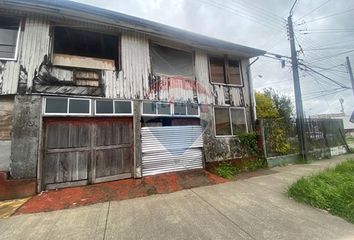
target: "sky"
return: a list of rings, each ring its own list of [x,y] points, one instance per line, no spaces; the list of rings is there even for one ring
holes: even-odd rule
[[[156,0],[75,0],[75,1],[123,13],[212,37],[286,56],[290,56],[290,47],[287,34],[287,18],[294,0]],[[303,98],[304,111],[306,116],[324,113],[337,113],[341,111],[340,98],[344,100],[344,110],[347,115],[351,114],[354,108],[354,98],[352,89],[343,89],[340,85],[351,87],[348,71],[346,65],[346,56],[350,57],[352,68],[354,67],[354,0],[299,0],[294,9],[293,17],[296,40],[296,46],[302,63],[319,73],[300,69],[300,80]],[[294,102],[294,92],[291,68],[291,64],[287,62],[283,69],[279,60],[262,57],[251,67],[255,91],[261,91],[265,88],[272,88],[284,95],[289,96]]]

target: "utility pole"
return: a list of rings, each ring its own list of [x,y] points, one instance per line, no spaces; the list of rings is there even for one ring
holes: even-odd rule
[[[302,156],[303,160],[307,160],[307,150],[305,134],[304,114],[303,109],[301,89],[298,68],[298,62],[297,53],[295,45],[295,40],[292,20],[293,10],[298,0],[296,0],[293,5],[289,13],[288,20],[289,36],[291,52],[292,69],[293,75],[294,89],[295,95],[296,113],[297,119],[296,124],[298,137]]]
[[[351,66],[349,57],[347,55],[346,60],[347,66],[349,74],[349,76],[351,81],[353,93],[354,96],[354,78]]]

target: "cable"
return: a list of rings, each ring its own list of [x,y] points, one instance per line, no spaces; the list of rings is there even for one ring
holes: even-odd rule
[[[313,19],[314,20],[307,21],[303,23],[299,24],[300,25],[307,23],[310,23],[325,19],[336,16],[345,14],[349,12],[354,11],[354,7],[353,9],[345,10],[347,11],[340,12],[325,16]]]
[[[309,15],[317,10],[330,2],[332,0],[327,0],[327,1],[323,3],[314,9],[309,12],[305,14],[295,21],[294,22],[294,23],[299,21]]]

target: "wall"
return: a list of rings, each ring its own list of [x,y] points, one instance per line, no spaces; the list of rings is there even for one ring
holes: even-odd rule
[[[39,145],[41,125],[41,113],[42,99],[40,96],[30,95],[18,95],[15,97],[14,110],[13,129],[12,134],[11,159],[10,172],[12,177],[16,179],[29,178],[35,178],[37,174],[38,145]]]
[[[10,165],[11,143],[12,120],[13,118],[13,97],[9,96],[5,97],[5,96],[0,97],[0,154],[0,171],[8,171]]]

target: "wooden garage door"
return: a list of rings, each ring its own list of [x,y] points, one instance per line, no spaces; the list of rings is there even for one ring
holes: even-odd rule
[[[132,122],[131,118],[56,118],[58,119],[49,118],[44,121],[45,134],[44,145],[43,174],[43,179],[45,187],[49,189],[70,186],[84,185],[89,183],[93,183],[114,180],[124,178],[128,178],[132,176],[133,155],[133,145]]]

